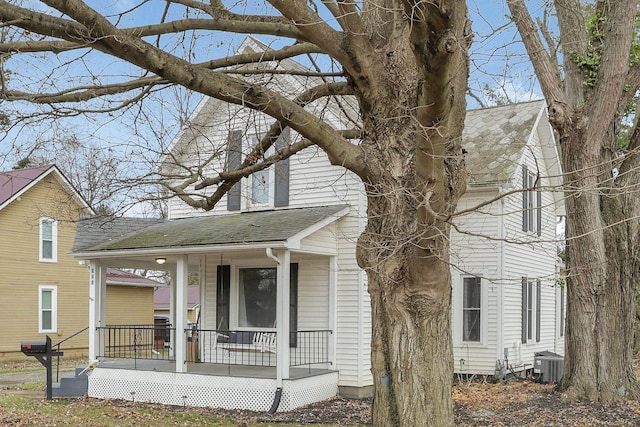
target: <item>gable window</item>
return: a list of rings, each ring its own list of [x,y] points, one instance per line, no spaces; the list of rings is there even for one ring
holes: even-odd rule
[[[541,197],[542,193],[540,189],[540,176],[528,170],[527,166],[523,164],[522,171],[522,180],[523,184],[522,199],[522,231],[535,233],[539,236],[541,235],[542,213],[541,207],[542,203]]]
[[[39,285],[39,325],[38,323],[39,333],[46,333],[57,332],[57,286],[51,286]]]
[[[251,206],[258,206],[262,205],[269,206],[273,206],[273,196],[274,184],[273,180],[274,176],[273,166],[269,167],[256,172],[249,176],[248,204]],[[258,145],[260,138],[257,134],[251,138],[251,149]],[[264,158],[273,155],[275,151],[274,147],[272,145],[262,157]]]
[[[534,340],[539,343],[541,339],[541,280],[530,280],[523,276],[522,281],[522,316],[521,341],[523,344]]]
[[[289,159],[285,158],[262,170],[256,172],[234,185],[227,193],[227,210],[236,211],[248,209],[289,206]],[[241,166],[246,154],[259,142],[259,135],[248,136],[238,129],[228,132],[227,145],[226,171],[232,171]],[[261,158],[268,157],[288,147],[290,131],[288,127],[282,130],[280,136]],[[247,150],[243,151],[243,146],[246,146]]]
[[[41,218],[39,222],[39,260],[42,262],[57,262],[57,221],[50,218]]]
[[[463,332],[462,330],[463,341],[468,342],[481,342],[482,299],[481,278],[477,277],[465,277],[463,280],[463,302],[462,315],[463,319],[462,324]]]

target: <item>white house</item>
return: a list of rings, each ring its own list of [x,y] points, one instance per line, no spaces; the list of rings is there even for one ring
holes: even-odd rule
[[[131,399],[172,404],[283,411],[336,395],[363,396],[371,393],[370,348],[371,313],[365,275],[355,260],[356,239],[366,223],[366,200],[361,183],[352,173],[331,165],[323,153],[313,146],[282,162],[242,180],[209,212],[193,210],[177,198],[170,201],[168,220],[142,225],[131,219],[81,222],[72,255],[90,263],[90,357],[100,361],[88,380],[90,397]],[[497,361],[507,358],[519,369],[531,366],[536,351],[548,350],[563,353],[561,289],[556,286],[555,218],[561,213],[561,200],[552,190],[560,178],[558,155],[543,101],[469,111],[464,138],[471,178],[466,196],[461,201],[453,237],[453,332],[457,373],[493,374]],[[189,166],[210,158],[207,174],[237,166],[266,130],[271,122],[259,113],[213,99],[204,99],[171,145],[164,164],[165,172],[175,171],[174,162]],[[171,274],[171,335],[166,348],[144,351],[152,344],[133,327],[114,344],[115,329],[104,322],[106,267],[166,268]],[[356,114],[347,99],[320,100],[310,106],[336,126],[355,122]],[[201,316],[195,327],[187,328],[187,286],[191,279],[199,281]],[[272,81],[283,92],[312,84],[313,77],[279,76]],[[286,128],[275,148],[298,140],[298,134]],[[242,49],[262,49],[261,45],[249,38]],[[264,66],[300,67],[293,60]],[[115,345],[137,351],[113,353]]]

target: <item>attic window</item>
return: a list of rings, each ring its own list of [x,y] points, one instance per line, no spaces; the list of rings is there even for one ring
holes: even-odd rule
[[[541,199],[542,193],[540,189],[540,176],[528,170],[527,166],[523,164],[522,171],[522,181],[523,185],[522,196],[522,231],[536,233],[539,237],[541,234],[541,216],[542,212],[541,207]]]

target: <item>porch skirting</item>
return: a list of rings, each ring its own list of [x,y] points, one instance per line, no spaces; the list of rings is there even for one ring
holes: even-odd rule
[[[182,406],[207,407],[215,407],[229,409],[240,409],[266,412],[270,409],[275,397],[276,379],[204,375],[189,373],[164,372],[101,368],[97,367],[90,373],[88,385],[88,396],[93,398],[114,399]],[[338,372],[328,372],[303,378],[283,381],[283,389],[278,412],[284,412],[336,396],[338,392]]]

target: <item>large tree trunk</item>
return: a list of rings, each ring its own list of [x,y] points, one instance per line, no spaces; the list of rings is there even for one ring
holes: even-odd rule
[[[373,420],[376,426],[453,426],[452,388],[453,366],[451,327],[451,281],[449,261],[449,219],[466,187],[466,173],[463,164],[461,137],[466,109],[465,95],[468,73],[467,50],[471,37],[464,1],[456,0],[441,8],[435,3],[423,3],[415,10],[407,10],[405,16],[420,17],[416,21],[393,26],[375,26],[376,15],[369,16],[371,28],[390,31],[385,38],[372,35],[372,42],[380,45],[375,58],[366,58],[379,66],[369,67],[370,74],[352,77],[361,108],[364,138],[362,144],[367,173],[362,176],[368,199],[367,213],[368,223],[358,242],[358,263],[367,272],[372,308],[372,371],[374,382]]]
[[[563,141],[563,160],[566,176],[567,238],[567,263],[569,270],[567,285],[567,322],[565,371],[560,387],[569,396],[593,401],[608,402],[622,397],[638,395],[638,384],[632,367],[634,343],[632,338],[635,316],[636,287],[638,282],[637,229],[629,214],[637,210],[638,197],[623,193],[630,177],[626,175],[614,181],[611,172],[611,149],[600,141],[592,142],[579,126],[572,130]],[[579,124],[587,121],[574,120]]]

